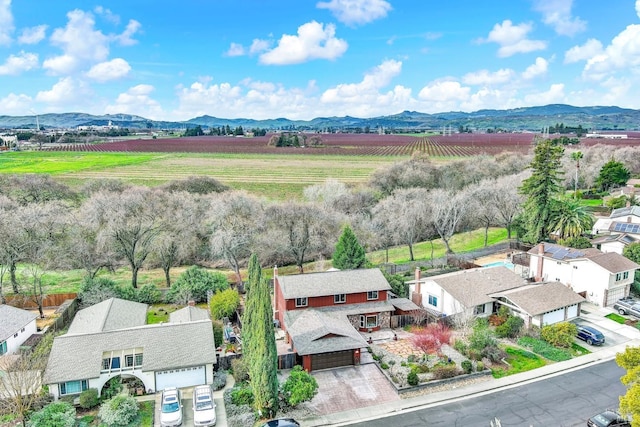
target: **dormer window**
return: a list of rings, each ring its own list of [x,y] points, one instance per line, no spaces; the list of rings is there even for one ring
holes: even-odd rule
[[[295,299],[295,303],[296,307],[305,307],[308,305],[308,301],[307,297],[300,297],[302,298],[297,298]]]
[[[338,294],[334,295],[334,304],[337,304],[346,303],[346,294]]]
[[[367,300],[377,300],[378,298],[378,291],[368,291],[367,294]]]

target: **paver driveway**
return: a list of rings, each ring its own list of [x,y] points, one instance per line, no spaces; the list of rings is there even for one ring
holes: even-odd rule
[[[395,389],[374,364],[366,364],[362,365],[312,372],[319,385],[318,393],[307,405],[319,415],[324,415],[369,406],[400,399]]]

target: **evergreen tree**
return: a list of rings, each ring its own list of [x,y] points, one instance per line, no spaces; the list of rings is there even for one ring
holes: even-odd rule
[[[340,237],[333,254],[333,267],[340,269],[355,269],[364,267],[366,261],[365,257],[366,253],[364,248],[360,244],[357,238],[350,227],[347,225],[344,229],[342,234]]]
[[[248,364],[252,366],[252,362],[254,342],[252,338],[255,327],[257,308],[257,300],[253,295],[253,291],[258,288],[257,284],[260,283],[262,271],[256,254],[252,254],[249,260],[248,267],[248,279],[245,285],[246,294],[244,311],[242,319],[243,357],[247,359]]]
[[[557,203],[556,198],[563,190],[562,186],[563,176],[561,160],[564,150],[562,146],[554,144],[550,139],[537,143],[534,153],[534,158],[530,166],[533,174],[523,182],[519,192],[527,197],[523,214],[524,226],[527,231],[524,240],[532,243],[536,243],[548,238],[554,218],[554,209]]]
[[[615,186],[624,186],[630,177],[630,171],[625,167],[623,163],[616,161],[612,159],[604,165],[603,165],[597,178],[597,184],[602,191],[607,191]]]

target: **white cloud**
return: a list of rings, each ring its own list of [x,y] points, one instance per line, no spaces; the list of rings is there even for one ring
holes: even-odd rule
[[[131,69],[131,68],[127,61],[121,58],[117,58],[94,65],[86,74],[88,78],[101,82],[119,79],[127,75]]]
[[[109,53],[109,39],[100,31],[94,29],[95,22],[92,15],[76,9],[67,14],[68,20],[67,25],[63,28],[57,28],[53,33],[50,39],[53,45],[60,47],[63,51],[63,54],[44,61],[43,67],[55,74],[65,74],[73,71],[85,62],[92,63],[104,61],[107,57]]]
[[[253,54],[257,54],[265,51],[269,49],[270,48],[272,43],[268,40],[254,39],[249,49],[249,53],[253,55]]]
[[[535,63],[526,68],[526,70],[522,73],[522,77],[527,80],[535,78],[543,75],[547,72],[549,64],[547,60],[541,57],[537,57]]]
[[[120,22],[120,17],[112,12],[111,10],[102,6],[95,6],[94,11],[97,15],[101,15],[103,17],[108,21],[113,24],[118,25]]]
[[[12,34],[15,28],[13,16],[11,10],[11,0],[0,0],[0,45],[9,45],[12,40]]]
[[[131,37],[137,33],[140,30],[141,26],[140,22],[132,19],[128,23],[124,31],[120,34],[113,37],[118,41],[120,45],[127,46],[135,45],[139,42]]]
[[[0,65],[0,75],[18,75],[25,71],[28,71],[37,67],[39,62],[36,54],[21,51],[18,55],[10,55],[7,59],[4,64]]]
[[[501,46],[498,51],[498,56],[503,57],[508,57],[518,53],[526,53],[534,51],[546,49],[547,43],[540,40],[531,40],[527,38],[528,33],[533,29],[531,23],[523,23],[515,25],[509,20],[505,20],[500,24],[496,24],[486,39],[481,39],[480,42],[494,42]]]
[[[334,103],[351,102],[362,103],[366,97],[370,97],[371,94],[377,94],[378,90],[388,85],[394,77],[400,74],[402,66],[402,62],[393,60],[389,60],[384,62],[365,75],[362,81],[358,83],[344,84],[340,84],[333,88],[326,90],[321,96],[321,102],[326,103]]]
[[[470,85],[492,85],[505,83],[512,79],[515,73],[510,69],[500,69],[500,70],[493,72],[486,70],[481,70],[465,74],[462,79],[463,83]]]
[[[575,46],[571,48],[567,51],[565,53],[564,63],[574,63],[579,61],[586,60],[602,53],[603,49],[602,43],[598,40],[592,38],[588,40],[583,45]]]
[[[108,105],[105,109],[105,114],[120,114],[118,113],[140,115],[147,118],[154,119],[161,119],[164,115],[162,108],[159,102],[153,99],[150,95],[156,89],[151,85],[141,84],[130,88],[125,92],[119,94],[114,104]]]
[[[82,81],[76,80],[70,77],[60,78],[60,80],[54,84],[51,90],[41,91],[37,93],[36,98],[37,101],[49,104],[49,107],[58,107],[73,106],[73,108],[77,108],[80,103],[86,105],[88,100],[92,98],[92,92]]]
[[[640,66],[640,24],[634,24],[628,26],[612,40],[610,44],[601,52],[588,59],[583,72],[583,77],[594,80],[600,80],[620,70],[624,70]]]
[[[552,84],[547,92],[542,92],[530,94],[525,96],[524,100],[527,105],[546,105],[556,103],[561,103],[566,102],[566,98],[564,92],[564,84]]]
[[[19,44],[36,44],[43,40],[46,36],[46,29],[49,27],[46,25],[41,25],[37,26],[23,29],[21,34],[18,39]]]
[[[226,53],[226,55],[232,57],[245,55],[245,51],[243,46],[241,44],[235,43],[232,42],[229,48]]]
[[[424,101],[439,102],[460,101],[464,101],[468,99],[470,94],[470,88],[462,86],[459,82],[451,80],[440,80],[431,83],[421,89],[418,95],[419,99]]]
[[[543,14],[543,22],[548,25],[552,26],[559,35],[572,36],[580,32],[586,31],[587,23],[578,17],[573,17],[571,11],[573,4],[573,0],[536,0],[534,8]]]
[[[9,93],[6,97],[0,99],[0,105],[2,105],[3,114],[14,115],[23,115],[30,109],[32,102],[32,98],[24,94],[17,95],[13,93]]]
[[[635,8],[637,16],[640,17],[640,0],[636,0]]]
[[[392,10],[391,4],[384,0],[333,0],[326,2],[318,2],[316,6],[321,9],[329,9],[335,17],[341,22],[351,26],[356,25],[363,25],[381,18],[386,17],[387,13]]]
[[[260,56],[260,62],[264,64],[275,65],[297,64],[316,59],[324,59],[333,60],[341,56],[347,49],[348,45],[346,41],[335,37],[335,25],[327,23],[326,27],[315,21],[301,25],[298,29],[297,35],[283,35],[275,48],[265,53]]]

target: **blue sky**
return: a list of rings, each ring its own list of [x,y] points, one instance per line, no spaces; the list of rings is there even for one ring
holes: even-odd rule
[[[559,103],[581,106],[610,105],[640,109],[640,0],[446,0],[187,0],[169,2],[153,0],[112,0],[103,3],[84,0],[0,0],[0,115],[25,115],[59,112],[134,114],[157,120],[184,120],[205,114],[226,118],[271,118],[308,119],[324,116],[374,117],[409,110],[431,113],[449,111],[474,111],[487,108],[502,109]]]

